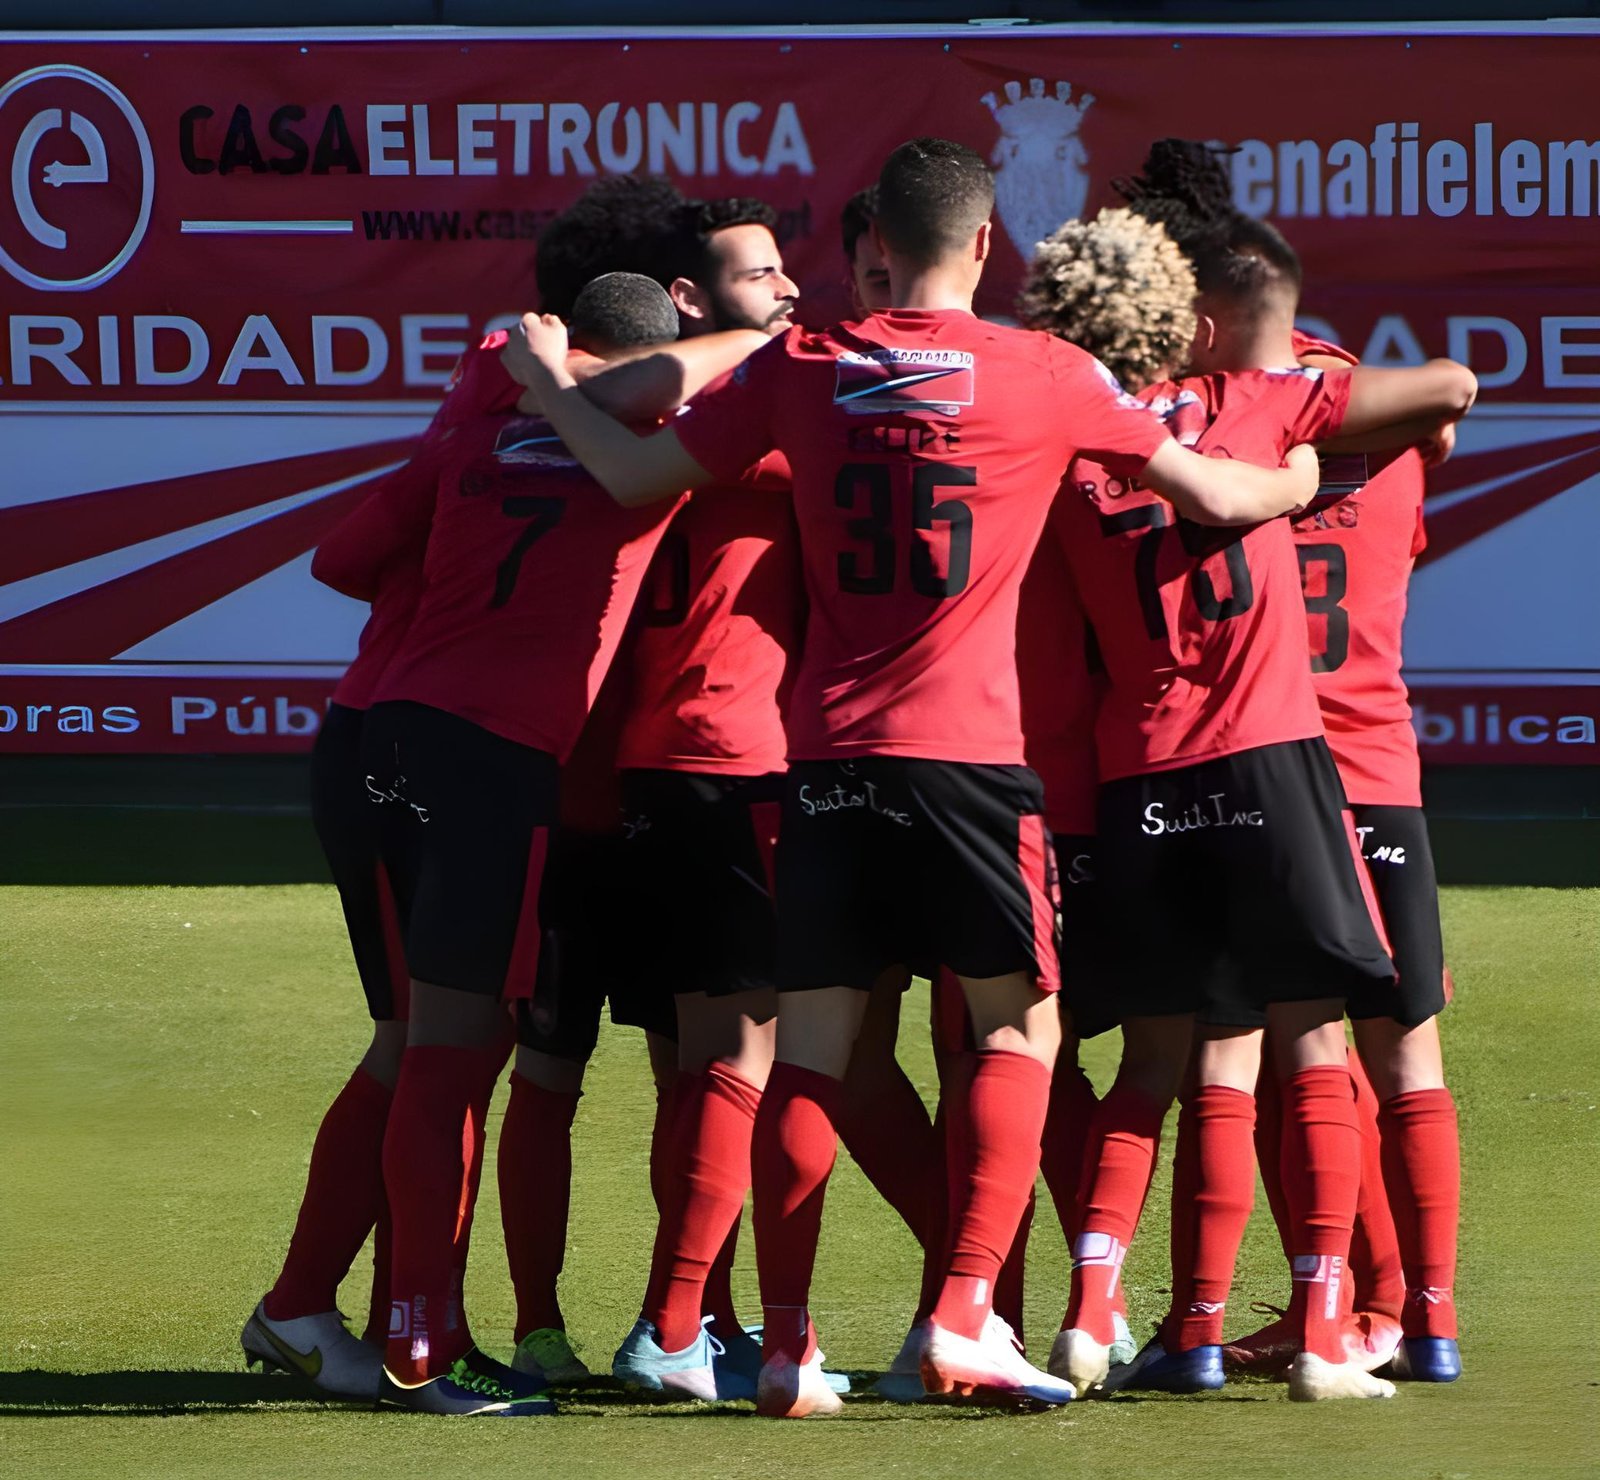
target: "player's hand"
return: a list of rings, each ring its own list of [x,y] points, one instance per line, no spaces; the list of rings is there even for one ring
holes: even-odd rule
[[[519,385],[531,388],[536,382],[537,362],[524,334],[513,330],[508,336],[505,344],[500,353],[500,362],[510,378]]]
[[[1436,467],[1447,461],[1454,451],[1456,439],[1456,422],[1447,422],[1429,438],[1417,444],[1425,467]]]
[[[1315,448],[1309,444],[1300,444],[1290,448],[1284,459],[1284,467],[1294,478],[1298,507],[1302,508],[1312,500],[1320,485],[1320,466]]]
[[[566,325],[556,315],[527,313],[523,315],[520,325],[523,343],[533,360],[553,374],[565,365],[569,347]]]

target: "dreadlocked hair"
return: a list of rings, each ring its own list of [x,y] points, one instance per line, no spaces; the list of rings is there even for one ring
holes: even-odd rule
[[[1103,210],[1091,221],[1068,221],[1038,246],[1017,310],[1022,323],[1077,345],[1099,359],[1125,385],[1136,389],[1157,380],[1183,361],[1196,330],[1194,269],[1162,226],[1125,208]]]

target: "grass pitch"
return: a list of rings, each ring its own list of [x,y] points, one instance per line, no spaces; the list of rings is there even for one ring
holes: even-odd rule
[[[1600,1044],[1593,987],[1600,958],[1600,891],[1458,890],[1446,894],[1446,932],[1459,998],[1446,1019],[1447,1055],[1463,1118],[1466,1190],[1459,1292],[1466,1376],[1452,1388],[1404,1387],[1394,1403],[1290,1406],[1280,1385],[1242,1383],[1202,1400],[1127,1397],[1030,1416],[899,1409],[860,1397],[837,1422],[759,1423],[747,1409],[646,1408],[603,1393],[545,1421],[462,1423],[321,1404],[291,1380],[243,1373],[237,1331],[275,1271],[293,1219],[315,1126],[365,1041],[365,1023],[332,890],[304,888],[9,888],[0,902],[0,1475],[627,1477],[1032,1477],[1338,1477],[1342,1480],[1491,1480],[1600,1473],[1595,1227],[1600,1205]],[[637,1311],[653,1225],[645,1172],[650,1100],[641,1038],[606,1030],[577,1122],[572,1237],[562,1297],[579,1351],[601,1371]],[[832,1366],[863,1374],[882,1369],[902,1338],[918,1280],[912,1239],[843,1160],[830,1193],[814,1308]],[[485,1178],[468,1297],[481,1343],[505,1354],[512,1314],[491,1171]],[[1065,1248],[1043,1192],[1029,1260],[1028,1335],[1043,1349],[1058,1322],[1066,1284]],[[1137,1331],[1166,1303],[1165,1172],[1125,1272]],[[1248,1328],[1250,1299],[1283,1299],[1288,1282],[1260,1197],[1233,1293],[1229,1332]],[[920,990],[907,999],[903,1055],[925,1093],[933,1085]],[[751,1319],[759,1315],[747,1236],[736,1288]],[[345,1292],[346,1310],[365,1309],[364,1263]],[[1089,1067],[1103,1085],[1113,1045],[1095,1045]]]

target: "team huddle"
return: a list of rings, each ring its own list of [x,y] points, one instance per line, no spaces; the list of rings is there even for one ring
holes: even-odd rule
[[[246,1360],[304,1374],[329,1394],[444,1414],[541,1415],[592,1376],[571,1346],[557,1293],[571,1194],[571,1127],[602,1014],[645,1031],[656,1094],[649,1177],[659,1220],[638,1319],[611,1363],[624,1387],[681,1401],[751,1400],[772,1418],[838,1413],[850,1381],[826,1369],[809,1306],[825,1195],[840,1140],[922,1247],[921,1292],[876,1397],[1040,1407],[1124,1390],[1211,1391],[1236,1370],[1286,1374],[1291,1399],[1393,1397],[1393,1379],[1450,1382],[1460,1371],[1453,1293],[1460,1176],[1456,1118],[1435,1021],[1450,995],[1399,645],[1428,461],[1447,456],[1477,384],[1453,361],[1379,371],[1294,330],[1301,264],[1274,227],[1234,210],[1225,166],[1211,147],[1163,139],[1117,208],[1039,243],[1013,328],[971,312],[991,243],[992,175],[972,150],[928,137],[898,147],[841,222],[857,315],[827,328],[802,327],[765,204],[687,201],[663,180],[603,180],[546,229],[536,263],[544,311],[466,355],[420,444],[318,548],[313,573],[372,612],[316,743],[312,799],[375,1028],[370,1047],[323,1119],[284,1268],[243,1329]],[[496,1169],[517,1317],[509,1365],[475,1345],[462,1294],[492,1088],[514,1054]],[[1175,1100],[1171,1307],[1150,1341],[1135,1343],[1119,1286]],[[1070,1300],[1042,1367],[1022,1347],[1022,1268],[1040,1170],[1071,1246]],[[1290,1302],[1265,1329],[1225,1340],[1223,1317],[1260,1167],[1288,1266]],[[930,978],[939,1111],[932,1121],[894,1053],[911,975]],[[729,1272],[750,1193],[762,1321],[743,1325]],[[336,1310],[337,1289],[372,1234],[372,1309],[359,1339]],[[1077,1064],[1079,1040],[1119,1028],[1123,1054],[1103,1098]]]

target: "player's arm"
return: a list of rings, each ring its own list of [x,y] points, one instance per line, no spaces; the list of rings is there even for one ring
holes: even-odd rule
[[[769,341],[767,335],[751,330],[735,330],[699,336],[667,345],[642,348],[610,361],[570,355],[566,366],[589,399],[620,420],[641,420],[675,410],[710,382],[731,369]],[[537,371],[524,334],[513,333],[502,353],[502,363],[513,379],[526,388],[518,408],[533,415],[541,413],[537,393],[530,389]]]
[[[1335,437],[1317,441],[1326,450],[1377,451],[1408,446],[1434,438],[1443,426],[1457,422],[1472,408],[1477,392],[1477,379],[1467,367],[1449,359],[1438,359],[1421,366],[1395,369],[1360,367],[1350,370],[1350,397]]]
[[[396,558],[425,544],[431,519],[438,469],[434,459],[422,452],[381,479],[375,489],[321,541],[312,557],[312,577],[344,595],[369,602],[375,599],[383,573]]]
[[[554,315],[524,317],[523,329],[531,354],[529,389],[537,396],[539,409],[571,453],[618,503],[628,506],[644,505],[713,481],[713,475],[689,454],[670,426],[643,439],[634,435],[628,427],[588,399],[566,366],[566,329]]]
[[[1307,445],[1291,448],[1282,468],[1270,469],[1240,460],[1204,457],[1171,440],[1158,448],[1140,473],[1141,482],[1168,499],[1182,516],[1200,524],[1225,526],[1256,524],[1302,508],[1315,496],[1320,479],[1315,451]]]

